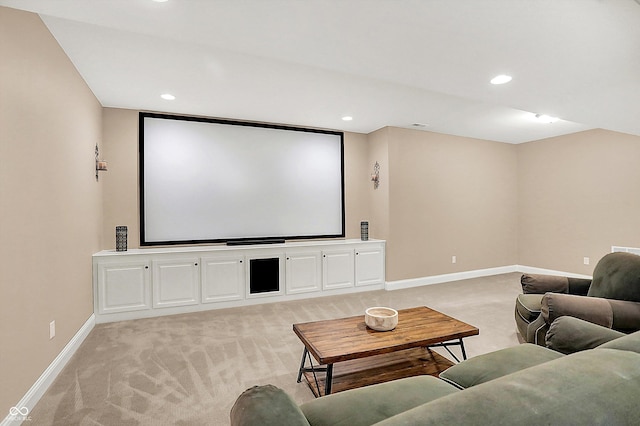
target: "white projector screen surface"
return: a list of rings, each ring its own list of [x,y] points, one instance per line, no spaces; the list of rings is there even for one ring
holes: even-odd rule
[[[141,203],[141,245],[210,242],[250,239],[344,237],[343,177],[343,138],[341,132],[325,132],[285,127],[140,113]]]

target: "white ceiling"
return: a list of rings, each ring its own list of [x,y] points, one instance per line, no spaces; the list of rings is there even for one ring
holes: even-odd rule
[[[0,0],[0,4],[38,13],[104,106],[279,123],[367,133],[385,126],[412,127],[413,122],[429,124],[424,130],[512,143],[536,140],[598,127],[640,136],[640,4],[632,0],[172,0],[162,3],[146,0]],[[554,124],[540,124],[530,118],[537,112],[562,118]],[[514,76],[511,82],[500,87],[489,84],[491,77],[505,73]],[[159,95],[167,92],[177,96],[175,101],[164,101]],[[351,123],[340,120],[343,115],[353,115]]]

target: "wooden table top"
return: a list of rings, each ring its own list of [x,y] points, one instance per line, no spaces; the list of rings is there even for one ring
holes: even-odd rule
[[[347,318],[293,324],[293,330],[317,361],[321,364],[332,364],[337,362],[366,357],[418,347],[423,347],[479,334],[479,329],[442,313],[426,307],[417,307],[398,311],[398,325],[394,330],[381,332],[373,330],[367,327],[364,321],[364,314]]]

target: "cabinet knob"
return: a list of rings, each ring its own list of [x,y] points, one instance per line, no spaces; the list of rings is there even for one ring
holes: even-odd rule
[[[197,266],[198,266],[198,265],[197,261],[194,265]]]
[[[145,269],[149,269],[149,266],[147,265],[145,265]]]

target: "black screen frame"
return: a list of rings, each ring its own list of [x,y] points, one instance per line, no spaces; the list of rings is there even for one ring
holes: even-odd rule
[[[140,246],[189,245],[196,245],[218,243],[226,243],[230,245],[280,243],[286,240],[313,239],[333,239],[345,237],[346,212],[345,199],[344,145],[344,132],[267,123],[244,121],[206,117],[179,115],[150,112],[139,112],[138,132],[139,188],[139,208]],[[232,126],[243,126],[283,130],[287,131],[315,133],[335,135],[340,137],[340,176],[341,207],[341,232],[337,234],[309,235],[281,235],[212,239],[208,238],[183,240],[147,241],[145,231],[145,192],[144,154],[145,150],[144,123],[145,118],[149,118],[188,121],[207,123],[213,123]]]

